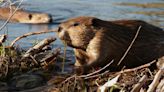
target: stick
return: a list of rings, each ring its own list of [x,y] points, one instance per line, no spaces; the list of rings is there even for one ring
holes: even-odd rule
[[[47,45],[48,45],[57,39],[53,37],[50,38],[47,38],[38,43],[38,44],[31,48],[24,54],[22,58],[24,59],[25,58],[29,57],[30,55],[34,55],[34,54],[39,52],[41,49]]]
[[[120,65],[121,63],[128,53],[135,41],[138,36],[139,33],[142,26],[139,26],[139,27],[133,39],[128,48],[120,60],[117,65]]]
[[[100,74],[94,75],[87,77],[83,78],[85,79],[89,79],[97,77],[102,76],[110,72],[108,71],[106,71]]]
[[[105,69],[115,61],[113,59],[112,61],[107,64],[107,65],[100,69],[94,72],[90,73],[86,75],[79,75],[81,76],[74,75],[69,77],[64,81],[60,84],[62,84],[66,82],[71,79],[76,77],[77,78],[81,78],[88,77],[100,72]]]
[[[140,66],[130,69],[126,69],[119,72],[118,73],[118,74],[123,73],[134,71],[144,68],[151,66],[152,64],[156,62],[156,60],[154,60],[151,62]]]
[[[162,92],[164,91],[164,78],[160,81],[160,82],[158,86],[157,87],[156,92]],[[162,91],[162,90],[163,90],[163,91]]]
[[[119,74],[129,72],[138,70],[144,68],[151,66],[152,64],[156,62],[155,60],[151,62],[143,65],[142,66],[134,67],[136,68],[126,69],[121,71],[115,74]],[[84,78],[87,79],[97,77],[100,75],[102,75],[108,73],[110,71],[106,71],[105,73],[100,74],[87,77]]]
[[[139,92],[140,90],[147,80],[146,79],[148,78],[147,75],[146,75],[142,76],[142,77],[139,81],[133,88],[131,91],[132,92]]]
[[[53,58],[57,56],[57,54],[58,56],[61,50],[62,49],[58,48],[56,49],[51,53],[50,53],[44,58],[39,62],[46,62],[44,61],[48,62]]]
[[[32,60],[33,60],[34,64],[39,65],[37,60],[31,55],[30,56]]]
[[[136,68],[126,69],[116,73],[117,75],[123,73],[135,71],[140,69],[145,68],[150,66],[157,61],[155,61],[155,60],[151,62],[143,65],[142,66],[134,67]],[[102,75],[108,73],[110,71],[107,71],[101,74],[90,76],[84,78],[87,79],[97,77],[100,75]]]
[[[10,47],[13,47],[15,43],[19,40],[28,36],[41,34],[53,32],[56,32],[56,28],[55,30],[51,30],[47,31],[43,30],[45,31],[33,32],[27,33],[19,37],[18,37],[11,42]]]
[[[107,65],[100,69],[94,72],[90,73],[86,75],[77,76],[80,77],[87,77],[95,74],[100,72],[105,69],[115,61],[113,59],[112,61],[107,64]]]
[[[61,84],[63,84],[73,78],[75,78],[76,75],[75,74],[71,76],[64,80]]]
[[[161,77],[164,73],[164,69],[160,69],[156,74],[152,83],[150,84],[148,89],[147,92],[154,92],[154,90],[159,83]]]

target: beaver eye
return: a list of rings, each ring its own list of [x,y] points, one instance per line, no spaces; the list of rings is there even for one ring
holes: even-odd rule
[[[61,32],[62,28],[62,27],[59,26],[57,30],[59,32]]]
[[[78,26],[80,23],[77,22],[72,25],[74,26]]]
[[[29,16],[28,16],[30,20],[32,19],[32,15],[30,13]]]

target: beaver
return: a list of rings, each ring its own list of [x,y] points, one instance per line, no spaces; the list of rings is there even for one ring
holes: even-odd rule
[[[10,22],[14,22],[25,23],[30,23],[34,24],[43,23],[48,23],[52,22],[52,17],[49,15],[45,13],[36,13],[28,12],[22,9],[18,9],[15,14],[11,17]],[[16,9],[14,8],[10,8],[12,9],[5,7],[4,8],[0,8],[0,18],[1,20],[5,20],[9,18],[9,17],[12,13],[10,12],[12,12]]]
[[[66,21],[60,24],[58,28],[58,37],[65,42],[69,46],[73,47],[75,55],[76,60],[75,65],[77,70],[81,69],[80,70],[80,72],[84,73],[92,69],[93,68],[105,66],[107,64],[112,60],[114,60],[114,61],[110,66],[109,68],[111,71],[120,70],[124,67],[126,68],[130,68],[138,66],[152,61],[163,56],[164,54],[164,33],[163,29],[160,28],[145,22],[141,20],[125,20],[107,21],[99,19],[94,17],[85,16],[81,16],[79,17],[73,18]],[[122,57],[129,46],[134,37],[140,25],[141,27],[138,36],[127,55],[119,65],[118,64],[121,58]]]

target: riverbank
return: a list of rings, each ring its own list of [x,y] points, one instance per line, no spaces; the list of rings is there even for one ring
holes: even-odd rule
[[[55,32],[53,31],[42,31],[40,32],[36,32],[28,33],[18,37],[8,46],[4,45],[4,44],[7,39],[7,35],[1,35],[1,39],[0,44],[1,42],[0,57],[1,57],[0,62],[0,91],[7,92],[9,91],[12,92],[18,91],[23,92],[79,92],[104,92],[108,91],[113,92],[117,91],[125,92],[129,91],[136,92],[140,90],[148,90],[152,91],[156,90],[157,91],[162,92],[163,88],[163,83],[164,77],[163,72],[163,68],[159,69],[156,66],[156,62],[159,61],[163,62],[164,58],[163,57],[156,61],[156,60],[144,65],[131,69],[124,69],[120,71],[112,72],[106,68],[109,64],[105,66],[86,75],[77,75],[72,71],[69,73],[62,72],[66,63],[73,62],[65,57],[60,53],[62,52],[60,48],[52,48],[51,43],[57,39],[53,37],[47,38],[37,43],[32,47],[27,50],[25,50],[15,45],[17,41],[29,36],[34,35],[43,34],[41,33]],[[74,66],[69,64],[69,68]]]

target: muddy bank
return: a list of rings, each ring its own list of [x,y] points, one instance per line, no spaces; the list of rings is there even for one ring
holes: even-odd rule
[[[62,68],[61,64],[63,61],[63,57],[61,54],[61,49],[59,48],[53,48],[51,43],[55,41],[57,39],[53,37],[43,39],[43,40],[27,50],[21,49],[23,48],[17,47],[15,45],[15,39],[13,42],[10,46],[6,46],[4,45],[6,38],[7,40],[6,35],[2,35],[0,40],[1,45],[0,50],[0,91],[8,91],[12,92],[17,91],[21,91],[38,87],[46,85],[48,80],[52,79],[51,78],[60,74],[62,74]],[[22,38],[26,36],[20,37],[17,38],[17,39],[22,37]],[[69,60],[66,61],[69,62]],[[59,62],[59,64],[56,63]]]

